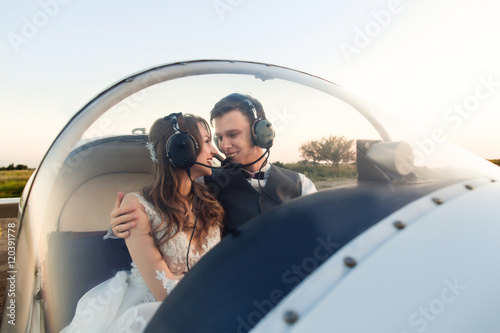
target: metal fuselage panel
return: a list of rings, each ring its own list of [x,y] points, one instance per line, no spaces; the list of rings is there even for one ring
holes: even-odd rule
[[[382,231],[371,230],[360,236],[359,242],[347,245],[307,279],[262,320],[252,332],[407,332],[496,332],[498,328],[495,311],[500,307],[499,289],[500,270],[496,264],[500,246],[499,239],[500,231],[498,198],[500,194],[500,183],[490,183],[442,202],[426,212],[407,221],[405,227],[378,245],[372,244],[372,251],[361,257],[354,267],[346,267],[344,258],[357,252],[369,239],[368,234]],[[283,319],[293,315],[295,321],[291,325]],[[338,275],[338,267],[343,267],[343,275]],[[373,229],[385,227],[382,222]],[[437,197],[429,196],[423,200]]]

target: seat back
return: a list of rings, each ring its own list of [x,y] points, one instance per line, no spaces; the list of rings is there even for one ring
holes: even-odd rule
[[[59,219],[59,223],[58,227],[59,231],[102,231],[109,229],[110,212],[115,207],[116,196],[119,191],[126,193],[139,191],[146,185],[152,181],[152,175],[148,173],[134,173],[125,172],[100,175],[93,178],[80,185],[70,196],[64,204]]]
[[[44,278],[43,289],[47,304],[48,324],[50,331],[59,331],[71,322],[79,299],[91,288],[115,275],[119,270],[129,270],[132,261],[124,240],[102,239],[109,227],[109,215],[115,204],[117,191],[130,192],[139,191],[152,181],[153,164],[146,147],[147,137],[143,135],[130,135],[95,140],[74,149],[65,162],[58,175],[56,185],[52,190],[49,214],[48,218],[57,220],[57,228],[48,234],[47,244],[48,248],[44,263]]]
[[[44,291],[48,293],[46,298],[50,317],[50,331],[58,332],[70,323],[74,315],[78,301],[88,290],[114,276],[118,271],[130,269],[132,260],[123,239],[111,239],[103,240],[103,232],[54,232],[49,237],[50,248],[44,268],[46,272],[50,272],[47,277],[48,283]]]

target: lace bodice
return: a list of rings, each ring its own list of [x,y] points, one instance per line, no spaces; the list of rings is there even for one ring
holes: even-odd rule
[[[190,236],[183,232],[176,233],[177,229],[174,227],[172,230],[172,234],[177,233],[165,243],[160,246],[159,250],[172,273],[179,279],[187,272],[186,257]],[[220,242],[220,230],[218,226],[214,226],[209,229],[208,233],[204,238],[204,242],[201,246],[201,250],[197,251],[196,252],[192,242],[189,251],[189,267],[193,267],[201,258],[206,253],[218,243]],[[161,216],[154,206],[149,202],[139,193],[134,193],[138,198],[140,203],[144,208],[150,222],[153,230],[159,226],[162,223]],[[161,229],[154,233],[155,240],[159,239],[164,235],[166,231]],[[157,272],[157,275],[160,274],[163,272]]]

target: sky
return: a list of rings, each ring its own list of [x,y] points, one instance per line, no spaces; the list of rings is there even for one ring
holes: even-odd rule
[[[0,143],[0,167],[13,163],[37,167],[50,145],[64,126],[79,109],[108,86],[133,73],[162,64],[199,59],[234,59],[269,63],[291,68],[322,77],[349,89],[388,113],[403,119],[429,137],[436,133],[484,158],[493,159],[500,158],[500,132],[498,128],[500,116],[500,46],[498,42],[500,2],[493,0],[411,0],[295,1],[233,0],[141,1],[125,0],[95,1],[64,0],[14,1],[1,0],[0,5]]]

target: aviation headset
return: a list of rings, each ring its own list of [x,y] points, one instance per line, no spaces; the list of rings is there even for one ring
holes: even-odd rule
[[[170,121],[175,132],[173,135],[168,138],[166,145],[166,154],[171,164],[176,168],[187,169],[194,165],[197,157],[198,145],[193,136],[189,133],[184,131],[180,131],[177,117],[182,117],[182,113],[173,113],[163,118],[167,121]]]
[[[244,103],[248,105],[248,109],[251,110],[255,120],[251,126],[251,131],[252,139],[253,143],[259,147],[264,149],[268,149],[272,147],[275,137],[275,133],[273,128],[271,122],[264,117],[259,117],[256,109],[254,105],[248,98],[243,95],[237,94],[232,94],[240,98],[244,98],[238,102]],[[219,141],[217,137],[214,137],[214,141],[218,149],[221,150]],[[243,111],[243,108],[239,108],[239,110]],[[248,112],[246,107],[244,111]]]
[[[189,133],[184,131],[180,131],[177,117],[182,117],[182,113],[173,113],[163,118],[165,120],[171,122],[175,133],[169,137],[166,144],[166,151],[167,157],[172,165],[176,168],[180,168],[186,170],[190,179],[192,181],[189,168],[196,163],[196,157],[198,149],[198,145],[193,136]],[[190,271],[189,262],[189,255],[190,247],[196,228],[198,218],[196,192],[195,193],[195,220],[192,233],[190,237],[186,254],[186,262],[187,270]]]

